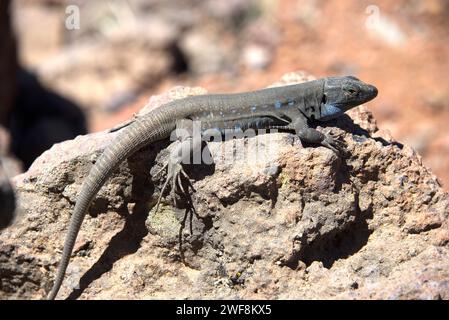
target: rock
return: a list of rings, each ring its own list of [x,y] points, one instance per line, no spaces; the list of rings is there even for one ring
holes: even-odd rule
[[[366,12],[369,16],[365,23],[366,28],[374,35],[380,40],[384,42],[389,45],[396,47],[404,46],[408,39],[406,33],[402,30],[400,26],[393,17],[388,17],[384,14],[380,14],[380,10],[378,6],[372,5],[367,7]]]
[[[4,229],[11,224],[14,219],[15,215],[16,203],[14,191],[11,186],[9,179],[9,175],[5,171],[3,164],[4,160],[0,155],[0,201],[1,205],[0,210],[0,230]]]
[[[10,178],[22,172],[22,167],[20,162],[10,154],[9,146],[10,148],[10,136],[8,131],[0,125],[0,205],[0,230],[4,229],[12,223],[16,215],[16,204],[15,193],[10,182]]]
[[[449,242],[449,196],[443,192],[434,175],[425,167],[414,150],[381,135],[367,107],[359,107],[333,123],[319,129],[340,137],[346,144],[346,153],[341,159],[324,147],[303,147],[297,137],[287,133],[275,133],[222,142],[210,142],[207,149],[214,159],[214,163],[186,167],[197,191],[192,196],[196,214],[173,206],[168,195],[158,213],[154,215],[154,204],[165,177],[154,177],[167,155],[167,141],[143,149],[123,163],[99,193],[84,221],[59,297],[90,299],[145,299],[154,298],[205,299],[338,299],[431,299],[448,298]],[[120,131],[91,134],[58,144],[38,158],[27,172],[14,178],[22,214],[15,224],[0,234],[0,299],[36,299],[44,297],[52,284],[68,224],[79,189],[92,164],[101,152]],[[165,96],[151,99],[150,108],[173,98],[203,92],[202,89],[177,88]],[[282,83],[305,80],[306,74],[284,76]]]
[[[260,19],[260,21],[255,21],[248,26],[242,41],[244,44],[241,59],[244,66],[250,69],[257,70],[267,68],[273,59],[274,53],[279,44],[279,30],[273,25],[266,23],[265,19]]]
[[[11,120],[9,127],[11,138],[11,152],[23,162],[25,168],[29,167],[35,159],[54,144],[63,141],[75,138],[76,136],[87,132],[85,115],[77,105],[65,97],[44,87],[33,73],[20,68],[18,79],[18,86],[19,92],[15,106],[11,116]]]
[[[194,28],[185,33],[179,43],[180,50],[183,52],[188,62],[189,70],[196,74],[216,73],[222,71],[235,71],[235,54],[234,49],[236,46],[235,40],[229,33],[224,30],[220,30],[220,26],[215,26],[208,29],[200,28]]]
[[[37,72],[39,77],[45,85],[63,94],[84,106],[88,110],[100,110],[118,104],[114,95],[111,99],[111,92],[119,92],[130,95],[144,87],[152,86],[171,70],[174,63],[173,57],[167,52],[171,50],[164,47],[153,47],[151,40],[131,33],[127,38],[120,34],[111,34],[109,41],[86,43],[77,47],[69,48],[45,63],[40,64]],[[127,50],[122,50],[125,46]],[[78,84],[73,85],[74,81]]]

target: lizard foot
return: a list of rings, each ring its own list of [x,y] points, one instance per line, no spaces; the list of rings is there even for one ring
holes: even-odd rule
[[[321,145],[332,150],[333,151],[339,156],[344,150],[345,145],[342,141],[335,139],[331,136],[329,135],[325,135],[325,137],[322,142],[321,140]]]
[[[171,184],[171,190],[170,194],[175,206],[177,206],[176,194],[182,194],[186,196],[190,200],[189,189],[195,190],[191,182],[189,177],[183,168],[182,164],[175,162],[170,161],[158,172],[157,172],[155,176],[159,175],[163,170],[167,169],[167,175],[166,180],[161,190],[156,206],[155,212],[158,212],[159,206],[163,195],[170,182]],[[183,179],[188,183],[186,189],[183,184]]]

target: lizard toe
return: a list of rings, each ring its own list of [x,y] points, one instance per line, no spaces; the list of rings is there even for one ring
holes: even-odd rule
[[[340,154],[344,148],[344,146],[340,141],[336,140],[329,136],[326,136],[324,140],[321,143],[321,145],[329,149],[330,149],[335,152],[337,156],[340,156]]]

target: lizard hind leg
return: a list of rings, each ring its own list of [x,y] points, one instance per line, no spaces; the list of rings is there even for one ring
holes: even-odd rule
[[[172,156],[178,152],[175,149],[170,156],[168,162],[162,169],[167,169],[167,174],[166,179],[162,187],[156,204],[156,208],[155,212],[158,212],[159,207],[163,196],[170,184],[171,187],[170,194],[175,206],[177,206],[177,194],[184,196],[186,199],[190,199],[190,190],[195,191],[193,186],[187,173],[186,173],[180,160],[180,158]],[[188,184],[185,186],[183,185],[184,180]],[[183,147],[180,143],[179,148]],[[190,201],[187,202],[191,205]]]
[[[177,206],[177,195],[181,195],[186,199],[189,206],[193,206],[190,195],[190,190],[195,191],[188,175],[183,168],[183,163],[188,163],[192,153],[196,150],[195,145],[199,143],[199,147],[201,144],[201,138],[198,142],[192,138],[191,121],[185,120],[177,124],[177,135],[180,140],[176,141],[169,146],[170,154],[167,163],[157,172],[155,176],[159,175],[163,171],[167,168],[167,175],[156,204],[156,211],[157,213],[163,196],[170,184],[171,189],[170,194],[174,205]],[[182,131],[182,134],[180,129],[187,129]]]
[[[181,163],[175,162],[169,159],[168,163],[161,169],[167,169],[167,175],[164,183],[162,187],[156,204],[156,208],[155,212],[158,212],[160,204],[166,190],[170,187],[170,194],[172,199],[175,206],[177,206],[177,199],[176,194],[186,194],[189,192],[189,188],[184,188],[182,184],[182,177],[188,180],[190,186],[191,184],[188,176],[185,172],[183,168]]]

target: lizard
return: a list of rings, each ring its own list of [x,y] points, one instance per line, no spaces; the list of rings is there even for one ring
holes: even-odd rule
[[[340,116],[350,109],[373,99],[378,95],[377,87],[366,83],[353,76],[343,76],[341,77],[329,77],[297,84],[268,88],[249,92],[226,94],[210,94],[186,97],[169,102],[136,119],[122,128],[115,139],[108,145],[92,167],[82,185],[70,220],[62,254],[53,286],[47,298],[55,299],[63,281],[80,227],[93,199],[111,174],[121,162],[143,147],[170,137],[172,133],[183,129],[186,133],[178,141],[177,146],[172,149],[166,163],[161,170],[167,170],[167,174],[156,205],[156,213],[165,188],[171,183],[171,191],[188,193],[193,187],[187,174],[183,169],[183,157],[180,150],[194,150],[196,142],[191,135],[193,121],[199,121],[202,133],[209,129],[228,130],[243,130],[247,128],[260,129],[282,129],[293,132],[304,142],[323,146],[332,150],[338,155],[344,147],[342,142],[312,127],[312,123],[329,121]],[[187,190],[183,189],[182,182],[187,180],[188,184]]]

